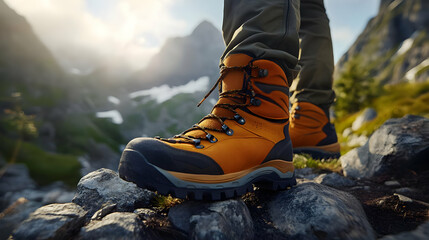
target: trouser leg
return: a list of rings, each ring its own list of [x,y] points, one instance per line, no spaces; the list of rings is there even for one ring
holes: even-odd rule
[[[261,58],[273,61],[280,65],[285,71],[290,82],[297,73],[297,68],[299,49],[299,43],[298,32],[300,20],[299,19],[299,0],[224,0],[223,34],[226,48],[221,58],[221,65],[225,58],[231,54],[242,53],[249,55],[256,58]]]
[[[301,0],[301,7],[300,11],[301,19],[301,27],[299,33],[301,40],[301,54],[299,64],[302,68],[298,78],[294,80],[291,89],[292,96],[291,103],[297,102],[309,102],[321,106],[331,105],[335,98],[335,94],[332,89],[333,81],[333,72],[334,68],[332,42],[330,33],[329,20],[326,13],[323,0]]]

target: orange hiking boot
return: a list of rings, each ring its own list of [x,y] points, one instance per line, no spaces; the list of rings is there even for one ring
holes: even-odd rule
[[[259,184],[263,187],[275,190],[283,189],[296,184],[292,159],[292,145],[288,134],[289,116],[288,108],[289,102],[289,86],[285,75],[281,67],[271,61],[254,59],[244,54],[233,54],[224,61],[224,65],[221,69],[221,76],[213,87],[203,100],[219,85],[219,99],[213,108],[212,112],[206,116],[197,124],[182,133],[171,138],[138,138],[131,141],[123,152],[119,166],[119,174],[121,178],[135,183],[141,187],[182,198],[213,200],[226,199],[242,195],[253,190],[252,184]]]
[[[314,104],[307,102],[297,102],[292,105],[289,130],[293,146],[293,152],[298,154],[303,153],[310,154],[315,159],[340,158],[340,146],[338,142],[337,135],[333,124],[330,123],[328,116],[329,113],[324,111]]]

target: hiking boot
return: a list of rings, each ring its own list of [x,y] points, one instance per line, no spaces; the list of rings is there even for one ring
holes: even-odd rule
[[[309,102],[297,102],[293,104],[291,111],[289,131],[293,146],[293,152],[297,154],[301,154],[303,153],[311,155],[315,159],[319,159],[340,158],[340,147],[334,125],[329,120],[328,116],[329,112],[323,110],[319,107]]]
[[[162,194],[170,194],[176,197],[200,200],[217,200],[230,198],[242,195],[253,190],[252,184],[259,184],[263,187],[275,190],[283,189],[296,184],[292,159],[292,145],[288,134],[289,122],[289,86],[285,75],[281,67],[271,61],[259,59],[255,59],[243,54],[233,54],[226,59],[220,71],[221,75],[214,86],[200,103],[200,105],[219,84],[219,99],[210,113],[198,123],[182,133],[171,138],[138,138],[131,141],[123,152],[119,166],[119,174],[121,178],[136,183],[139,187],[155,190]]]

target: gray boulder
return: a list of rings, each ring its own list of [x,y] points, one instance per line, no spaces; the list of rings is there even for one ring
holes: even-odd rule
[[[91,221],[96,220],[100,220],[106,216],[107,215],[114,212],[116,209],[116,204],[108,204],[106,205],[94,213],[95,214],[91,217]]]
[[[138,187],[133,183],[122,180],[115,171],[107,169],[99,169],[99,170],[89,173],[80,180],[77,186],[76,194],[72,201],[81,206],[86,210],[89,211],[89,216],[92,216],[99,209],[107,205],[116,204],[116,210],[122,212],[128,211],[131,212],[136,208],[141,207],[145,207],[149,205],[151,200],[155,195],[153,192]]]
[[[352,124],[352,127],[351,127],[353,131],[356,131],[362,127],[363,125],[364,124],[376,118],[377,116],[377,112],[372,108],[366,108],[355,120]]]
[[[312,168],[307,167],[305,168],[299,169],[295,169],[295,174],[297,178],[307,179],[308,180],[312,180],[320,175],[314,173]]]
[[[147,208],[138,208],[140,209],[137,209],[133,212],[135,213],[143,220],[147,220],[154,217],[158,216],[158,214],[154,210]]]
[[[32,189],[36,188],[36,184],[29,174],[28,170],[26,166],[22,164],[12,164],[7,167],[3,175],[0,176],[0,196],[1,196],[8,192],[14,192],[21,191],[27,189]]]
[[[31,214],[28,219],[21,223],[17,229],[12,234],[12,238],[16,240],[23,239],[67,239],[72,237],[79,232],[80,228],[84,225],[86,212],[78,205],[71,203],[67,203],[65,204],[52,204],[41,207]]]
[[[230,200],[214,202],[186,202],[170,209],[168,217],[172,224],[179,229],[189,234],[192,239],[253,239],[254,234],[253,229],[253,222],[248,209],[244,202],[241,200]]]
[[[16,229],[20,223],[27,219],[29,215],[37,209],[43,205],[41,203],[37,202],[30,201],[24,198],[20,198],[9,206],[7,209],[0,213],[0,239],[7,239],[14,229]]]
[[[34,189],[30,187],[30,189],[25,189],[21,191],[13,192],[7,192],[2,198],[2,205],[7,205],[7,206],[16,201],[20,198],[25,198],[31,201],[40,202],[44,205],[55,203],[64,203],[71,202],[75,193],[71,191],[61,182],[56,182],[49,185],[40,188]]]
[[[369,178],[375,175],[386,174],[396,175],[395,173],[400,174],[405,169],[421,169],[422,165],[427,167],[427,157],[429,154],[429,119],[418,116],[408,115],[399,119],[391,119],[387,121],[377,130],[373,134],[369,139],[364,146],[352,150],[340,158],[342,166],[345,176],[356,178]]]
[[[281,231],[288,237],[292,239],[375,239],[374,231],[368,221],[360,203],[356,198],[349,194],[323,185],[309,182],[301,184],[286,191],[279,192],[268,205],[268,211],[274,226]]]
[[[133,213],[121,212],[116,212],[110,214],[106,216],[100,221],[92,221],[86,226],[81,229],[79,237],[81,239],[103,239],[107,240],[122,239],[143,239],[143,235],[144,231],[142,222],[139,218],[137,214]]]
[[[337,188],[338,187],[350,187],[356,185],[356,183],[352,180],[342,176],[336,173],[332,173],[328,174],[322,174],[315,178],[314,181],[314,182],[329,186]]]
[[[413,231],[400,233],[396,235],[391,235],[385,236],[379,240],[425,240],[429,239],[429,221],[426,222]]]

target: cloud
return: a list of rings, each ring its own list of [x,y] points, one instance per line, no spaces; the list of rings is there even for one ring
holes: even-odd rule
[[[69,69],[77,68],[83,71],[89,70],[104,61],[113,61],[120,62],[124,65],[129,65],[135,69],[142,68],[148,61],[153,54],[157,52],[160,46],[167,37],[181,35],[186,26],[185,22],[172,17],[171,11],[173,0],[113,0],[109,1],[87,0],[60,1],[54,0],[6,0],[7,4],[20,14],[28,19],[36,33],[60,61],[63,66]]]

